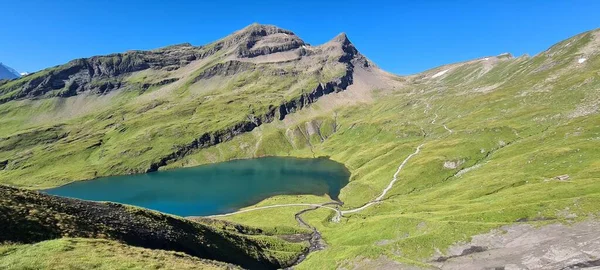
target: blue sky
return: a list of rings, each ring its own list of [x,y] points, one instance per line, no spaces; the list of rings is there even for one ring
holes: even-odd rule
[[[56,1],[0,0],[0,61],[18,70],[31,72],[67,62],[72,59],[135,49],[149,49],[185,42],[202,45],[223,37],[254,22],[276,25],[293,31],[308,43],[322,44],[341,32],[345,32],[360,51],[385,70],[399,74],[411,74],[445,64],[506,52],[516,55],[538,53],[559,41],[584,31],[600,27],[600,1],[594,0],[464,1],[326,1],[257,1],[240,0],[220,1],[168,1],[147,0],[125,1]]]

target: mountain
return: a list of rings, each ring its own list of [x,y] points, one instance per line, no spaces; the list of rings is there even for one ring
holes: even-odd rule
[[[44,111],[28,112],[3,120],[6,127],[0,136],[6,136],[0,148],[5,149],[0,156],[10,177],[24,176],[39,188],[55,186],[77,180],[107,175],[150,172],[178,160],[195,150],[229,140],[239,134],[248,132],[265,123],[284,119],[287,115],[308,105],[325,95],[344,90],[353,82],[354,73],[364,70],[365,76],[383,76],[356,49],[343,34],[320,46],[309,46],[291,32],[271,26],[252,25],[208,46],[195,47],[188,44],[172,46],[152,51],[136,51],[77,60],[29,75],[19,80],[7,82],[0,86],[0,102],[9,114],[35,106],[23,100],[46,104]],[[47,153],[39,155],[33,149],[41,146],[36,141],[53,147],[52,155]],[[21,160],[16,154],[26,149],[33,150],[32,155]],[[62,159],[67,166],[55,167],[56,159]],[[64,171],[52,176],[47,173],[56,169]],[[15,109],[11,101],[22,105]],[[8,182],[20,186],[26,183]],[[83,122],[78,119],[92,118]],[[61,105],[65,101],[73,104]]]
[[[600,88],[600,30],[586,32],[558,43],[538,55],[514,57],[509,53],[450,64],[409,76],[398,76],[385,72],[361,54],[344,33],[321,45],[311,46],[290,31],[271,26],[254,24],[206,46],[178,45],[147,51],[136,51],[79,59],[11,81],[0,81],[0,179],[0,183],[28,189],[42,189],[101,176],[147,172],[245,158],[268,156],[326,157],[344,164],[352,174],[350,182],[341,192],[341,218],[327,209],[308,213],[302,217],[328,245],[322,250],[310,253],[296,269],[347,268],[353,269],[426,267],[451,268],[571,268],[598,264],[597,215],[600,210],[600,153],[598,149]],[[301,228],[295,219],[298,209],[276,207],[220,218],[254,228]],[[281,195],[261,202],[254,207],[283,204],[328,202],[327,197]],[[41,211],[47,203],[38,203],[27,211]],[[298,254],[287,256],[288,267]],[[170,247],[164,249],[198,254]],[[282,242],[283,250],[295,249]]]
[[[15,79],[21,77],[20,73],[11,68],[7,66],[2,63],[0,63],[0,80],[5,79]]]

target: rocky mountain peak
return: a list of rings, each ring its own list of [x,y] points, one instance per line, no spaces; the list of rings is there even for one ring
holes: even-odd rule
[[[239,58],[250,58],[268,54],[287,51],[295,49],[307,44],[292,32],[288,30],[282,29],[272,25],[252,24],[235,33],[224,40],[224,47],[233,46],[237,47],[236,53]]]
[[[346,33],[342,32],[336,36],[330,41],[335,42],[343,44],[351,44],[351,43]]]
[[[0,62],[0,80],[5,79],[15,79],[20,77],[20,73],[9,67]]]
[[[234,35],[249,36],[266,36],[275,34],[280,33],[291,35],[295,35],[292,31],[286,30],[273,25],[264,25],[256,23],[254,23],[234,33]]]
[[[320,46],[311,47],[291,31],[271,25],[252,24],[222,39],[208,45],[196,47],[188,43],[169,46],[148,51],[135,50],[121,53],[77,59],[63,65],[57,66],[27,77],[17,83],[0,88],[0,103],[22,98],[51,97],[69,97],[84,92],[103,94],[118,89],[126,88],[130,83],[125,78],[132,73],[148,69],[157,70],[161,72],[172,72],[197,60],[212,57],[226,61],[261,63],[285,62],[303,59],[301,65],[313,66],[315,62],[320,64],[323,59],[335,59],[341,63],[357,66],[370,66],[369,62],[357,50],[344,33],[339,34],[329,42]],[[231,64],[222,64],[226,67],[247,68],[247,65]]]
[[[362,66],[367,67],[372,65],[356,48],[349,39],[345,32],[343,32],[334,37],[334,38],[324,45],[329,51],[337,51],[341,53],[340,62],[353,62],[354,65],[358,65]]]
[[[514,57],[511,53],[507,52],[503,53],[502,53],[496,56],[499,59],[513,59]]]

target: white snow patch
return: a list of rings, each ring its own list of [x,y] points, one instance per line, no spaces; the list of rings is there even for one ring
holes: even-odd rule
[[[439,77],[443,75],[449,71],[447,68],[446,70],[444,70],[433,75],[431,78],[435,78]]]
[[[20,75],[23,76],[30,74],[27,72],[21,72]]]
[[[587,59],[585,58],[580,58],[578,61],[579,65],[580,64],[584,63]]]
[[[487,57],[483,59],[486,61],[490,59]]]

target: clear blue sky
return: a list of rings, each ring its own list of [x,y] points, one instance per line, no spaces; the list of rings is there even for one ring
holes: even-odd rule
[[[308,43],[321,44],[344,31],[361,52],[385,70],[399,74],[411,74],[444,64],[508,52],[515,54],[536,54],[557,42],[584,31],[600,27],[600,0],[461,1],[326,1],[262,1],[258,0],[176,1],[141,0],[131,1],[76,1],[0,0],[0,61],[18,70],[31,72],[67,62],[72,59],[135,49],[150,49],[178,43],[189,42],[195,45],[206,44],[254,22],[276,25],[293,31]]]

